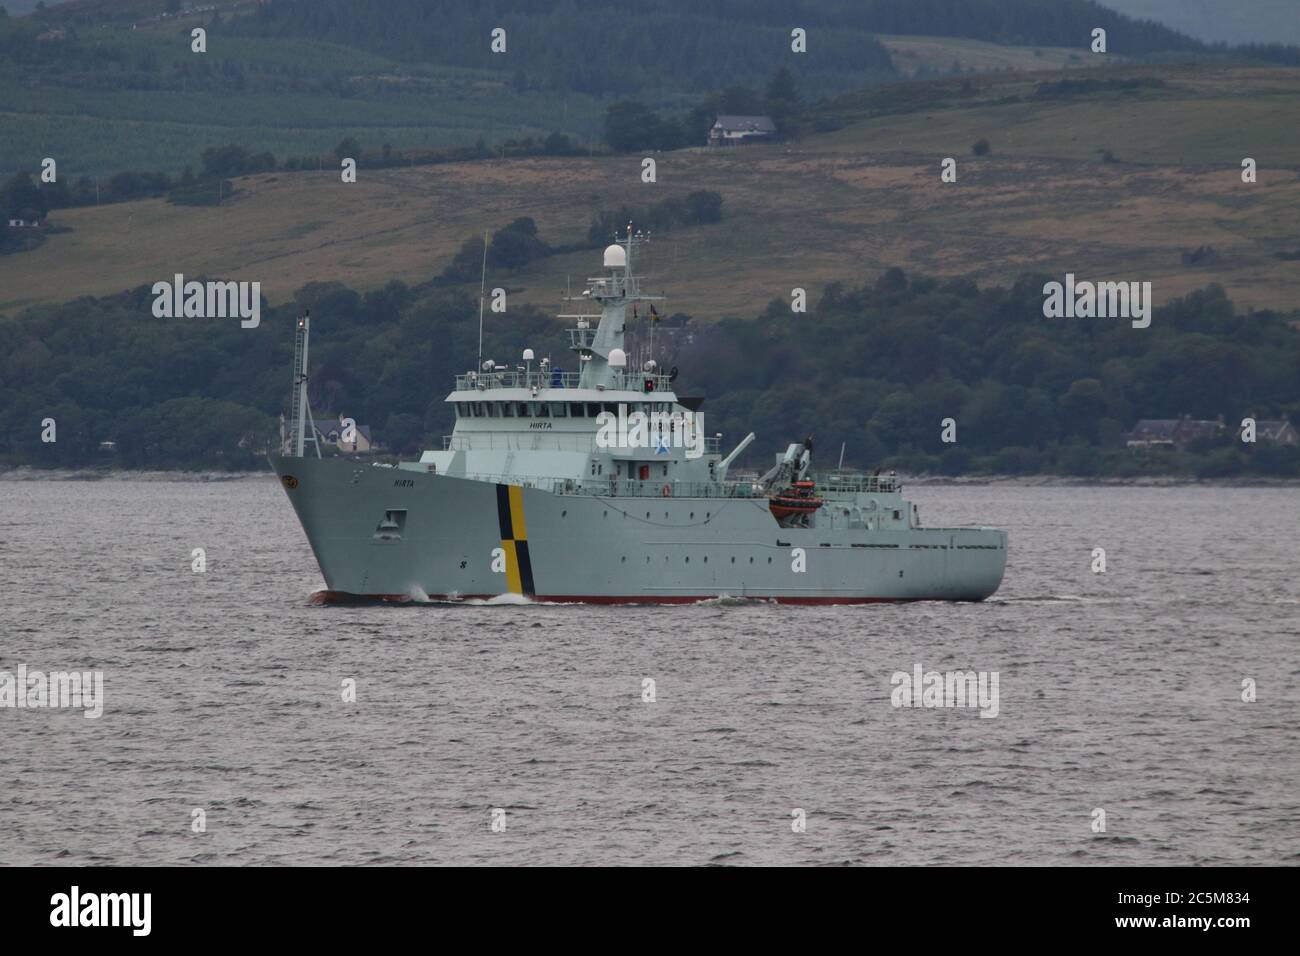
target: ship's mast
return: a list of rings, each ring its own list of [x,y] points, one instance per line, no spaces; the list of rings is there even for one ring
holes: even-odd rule
[[[640,290],[639,279],[632,271],[633,252],[636,246],[648,241],[648,235],[634,232],[630,222],[625,237],[605,249],[604,266],[611,270],[609,274],[588,279],[587,289],[578,299],[599,302],[601,306],[600,320],[595,330],[590,330],[590,316],[584,314],[566,315],[561,317],[577,319],[577,328],[569,330],[572,350],[578,354],[581,364],[579,386],[587,388],[618,387],[617,377],[624,371],[609,364],[610,353],[616,350],[623,350],[627,307],[630,302],[662,300],[662,296],[643,295]]]
[[[310,317],[309,309],[305,311],[296,323],[294,363],[290,418],[294,432],[290,439],[288,453],[295,457],[303,458],[306,441],[311,441],[319,459],[321,454],[308,401],[308,356]]]
[[[481,275],[481,282],[479,302],[479,324],[478,347],[478,362],[476,369],[481,370],[483,363],[483,322],[486,272],[486,262],[488,246],[488,234],[485,230],[484,236]]]

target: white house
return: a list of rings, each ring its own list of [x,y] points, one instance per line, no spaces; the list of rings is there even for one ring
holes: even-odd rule
[[[736,115],[719,115],[709,133],[708,146],[728,146],[775,139],[777,135],[777,129],[770,117],[763,115],[752,116]]]

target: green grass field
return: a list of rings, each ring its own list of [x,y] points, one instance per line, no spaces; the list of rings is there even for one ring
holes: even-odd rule
[[[397,278],[415,284],[439,273],[464,239],[528,214],[549,243],[578,242],[601,207],[657,200],[703,187],[723,194],[725,222],[658,234],[645,263],[652,288],[666,287],[672,308],[704,318],[753,314],[799,285],[814,294],[830,280],[863,281],[894,265],[916,273],[1007,281],[1028,269],[1107,279],[1151,280],[1157,302],[1219,281],[1240,306],[1292,310],[1300,300],[1300,268],[1274,254],[1300,248],[1300,130],[1285,118],[1300,115],[1300,69],[1162,70],[1169,85],[1130,96],[1094,95],[1046,103],[994,102],[1040,81],[1016,77],[983,82],[974,102],[862,119],[836,132],[786,144],[721,151],[700,149],[660,154],[657,184],[640,182],[640,156],[492,161],[367,172],[354,184],[342,184],[336,172],[262,174],[239,181],[240,193],[221,207],[181,207],[158,200],[57,212],[53,221],[72,228],[29,253],[0,257],[0,310],[11,313],[29,304],[114,292],[181,272],[261,281],[271,301],[282,301],[307,282],[337,280],[364,290]],[[568,276],[577,284],[599,265],[596,252],[550,257],[492,282],[512,289],[513,300],[555,306]],[[1218,259],[1196,268],[1183,265],[1181,253],[1204,244],[1214,246]],[[1243,185],[1238,161],[1247,154],[1259,161],[1259,182]],[[940,161],[947,155],[958,158],[958,183],[940,182]],[[992,155],[975,159],[969,145],[980,136],[991,140]],[[1100,148],[1110,149],[1121,162],[1101,162]]]

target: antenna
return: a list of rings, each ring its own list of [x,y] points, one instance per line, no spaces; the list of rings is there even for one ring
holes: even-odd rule
[[[292,394],[290,416],[294,433],[289,443],[287,454],[300,458],[304,456],[305,441],[311,441],[319,459],[321,455],[320,444],[316,437],[315,427],[308,400],[308,352],[310,321],[310,310],[306,309],[296,322],[293,380],[294,390]],[[307,431],[309,423],[312,431]]]
[[[846,442],[842,442],[841,450],[839,458],[839,462],[837,468],[837,472],[842,471],[844,456],[845,452]]]
[[[485,229],[483,248],[479,305],[479,330],[478,353],[478,362],[476,368],[481,369],[482,365],[483,345],[483,310],[485,293],[486,260],[488,244],[488,233]]]

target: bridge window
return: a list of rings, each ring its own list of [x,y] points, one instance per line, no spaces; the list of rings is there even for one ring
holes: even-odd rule
[[[556,418],[567,417],[567,405],[564,403],[550,403],[550,412],[551,416]]]
[[[530,413],[530,403],[517,403],[517,411],[518,417],[529,417]]]
[[[515,417],[515,403],[505,402],[501,404],[503,417]]]
[[[487,402],[486,405],[488,417],[499,417],[500,411],[499,413],[498,403],[494,402]]]
[[[537,410],[533,413],[536,417],[549,417],[550,413],[548,403],[535,403],[531,406]]]
[[[573,403],[569,403],[569,413],[571,417],[585,417],[584,408],[584,404],[575,402]]]
[[[594,418],[600,413],[600,407],[599,403],[586,403],[586,416]]]

